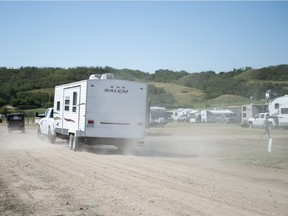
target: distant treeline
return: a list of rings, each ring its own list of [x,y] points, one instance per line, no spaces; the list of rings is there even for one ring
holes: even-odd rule
[[[86,79],[92,74],[114,73],[115,78],[126,80],[148,82],[158,82],[173,83],[202,90],[206,93],[206,99],[210,99],[225,94],[230,94],[245,97],[252,97],[256,99],[260,99],[264,97],[264,92],[269,89],[274,91],[281,95],[288,93],[288,65],[279,65],[258,69],[253,69],[249,67],[238,69],[228,72],[222,72],[218,74],[213,71],[209,71],[197,73],[189,73],[185,71],[158,70],[153,74],[146,73],[138,70],[122,69],[116,69],[109,67],[82,67],[63,69],[65,68],[39,68],[35,67],[7,68],[4,67],[0,68],[0,107],[9,104],[24,109],[43,107],[50,107],[53,103],[54,91],[54,87],[58,85]],[[169,107],[176,107],[175,100],[171,94],[166,92],[163,88],[157,88],[149,84],[148,93],[151,105],[159,105]]]

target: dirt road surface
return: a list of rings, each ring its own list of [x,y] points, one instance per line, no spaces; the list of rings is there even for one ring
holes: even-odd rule
[[[3,122],[0,127],[0,215],[12,216],[17,215],[77,215],[132,216],[139,215],[182,216],[237,215],[242,216],[257,215],[261,216],[288,215],[288,167],[287,162],[288,132],[280,130],[274,133],[272,153],[268,153],[266,144],[267,138],[261,140],[260,135],[262,131],[237,128],[230,129],[227,125],[221,132],[217,129],[204,126],[172,127],[149,129],[145,145],[136,149],[134,154],[122,155],[115,148],[109,147],[96,148],[86,147],[80,152],[69,151],[65,141],[57,140],[55,144],[50,143],[36,139],[36,127],[27,127],[25,135],[18,132],[8,134],[6,126]]]

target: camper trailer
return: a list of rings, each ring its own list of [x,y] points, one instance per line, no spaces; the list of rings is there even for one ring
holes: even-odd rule
[[[244,126],[249,126],[249,119],[253,118],[255,116],[259,113],[264,113],[268,112],[268,106],[266,105],[254,104],[250,104],[248,105],[242,105],[242,112],[241,125]]]
[[[216,110],[201,110],[201,118],[202,122],[209,123],[235,123],[235,113],[230,110],[226,109],[222,110],[218,110],[214,109]]]
[[[167,111],[165,107],[150,107],[150,126],[162,126],[168,123],[168,115]]]
[[[179,108],[176,110],[171,111],[171,116],[174,122],[175,121],[182,122],[186,122],[188,115],[194,110],[187,108]]]
[[[269,113],[271,118],[273,118],[276,123],[277,126],[280,127],[288,127],[288,95],[284,95],[286,96],[279,97],[274,99],[270,101],[269,106]]]
[[[201,121],[201,111],[199,110],[191,110],[189,114],[187,116],[187,122],[190,123],[200,123]]]
[[[75,151],[83,144],[93,145],[102,144],[116,145],[122,151],[128,144],[143,140],[145,136],[147,105],[147,84],[143,83],[113,79],[113,74],[105,74],[101,75],[91,75],[89,79],[72,83],[61,85],[55,87],[54,107],[47,110],[43,118],[38,121],[38,136],[47,135],[51,143],[55,142],[56,137],[69,140],[69,148]]]

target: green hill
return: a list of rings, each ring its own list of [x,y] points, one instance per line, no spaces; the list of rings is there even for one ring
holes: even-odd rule
[[[185,71],[158,70],[153,74],[145,73],[138,70],[122,69],[118,69],[107,67],[82,67],[63,69],[65,68],[49,68],[23,67],[15,69],[0,67],[0,81],[1,85],[0,92],[0,107],[6,104],[10,104],[22,108],[35,108],[51,106],[53,102],[53,90],[56,85],[87,79],[92,74],[114,73],[115,78],[134,81],[139,81],[148,83],[148,95],[151,105],[156,106],[165,106],[169,108],[180,107],[209,107],[231,105],[250,103],[250,97],[257,101],[264,99],[266,90],[271,90],[281,95],[288,94],[288,65],[279,65],[256,69],[249,67],[238,69],[228,72],[222,72],[218,74],[213,71],[209,71],[196,73],[189,73]]]
[[[148,84],[152,85],[158,88],[162,88],[167,92],[171,94],[174,98],[178,107],[187,107],[196,106],[193,104],[198,103],[198,102],[203,100],[205,96],[205,93],[201,90],[184,86],[179,85],[172,83],[152,82],[148,82]]]
[[[270,81],[283,82],[288,83],[288,65],[280,65],[276,66],[272,66],[259,69],[250,69],[236,76],[236,78],[241,79],[243,79],[247,81],[253,81],[258,80],[272,82]]]

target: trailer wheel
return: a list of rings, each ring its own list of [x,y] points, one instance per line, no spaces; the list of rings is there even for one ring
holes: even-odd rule
[[[48,130],[48,139],[51,144],[54,144],[55,143],[56,137],[54,134],[53,136],[50,128]]]
[[[74,134],[69,134],[69,150],[72,150],[72,148],[74,140]]]
[[[127,140],[123,143],[118,144],[118,151],[120,154],[127,155],[134,154],[135,152],[136,143],[135,142],[130,140]]]
[[[80,141],[78,137],[76,136],[75,135],[72,143],[72,149],[74,152],[79,150],[80,148]]]
[[[80,148],[80,141],[78,137],[73,134],[70,134],[69,137],[69,149],[73,151],[78,151]]]

